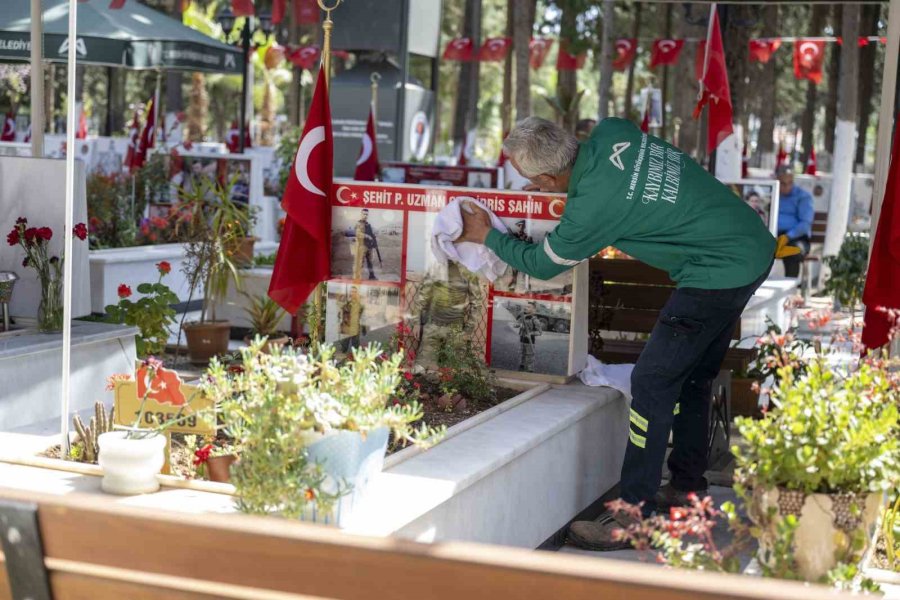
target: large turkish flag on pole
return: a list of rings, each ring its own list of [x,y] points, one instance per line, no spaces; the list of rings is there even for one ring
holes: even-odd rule
[[[884,309],[900,309],[900,259],[900,136],[900,132],[895,130],[891,159],[882,206],[872,248],[863,296],[863,302],[866,307],[864,328],[862,334],[862,342],[866,349],[877,349],[888,343],[890,331],[897,323],[890,318]]]
[[[361,139],[361,149],[356,164],[354,179],[362,181],[374,181],[376,180],[380,170],[377,148],[375,126],[374,111],[371,106],[366,131]]]
[[[330,109],[324,71],[320,68],[315,91],[281,204],[287,214],[269,288],[269,296],[293,316],[318,284],[330,276],[330,253],[331,219],[330,193],[333,176],[333,150]]]
[[[694,119],[699,118],[704,106],[709,105],[708,118],[707,152],[711,152],[726,138],[733,132],[733,115],[724,50],[716,7],[715,2],[711,6],[711,13],[704,58],[702,77],[700,78],[701,92],[699,100],[694,112]]]

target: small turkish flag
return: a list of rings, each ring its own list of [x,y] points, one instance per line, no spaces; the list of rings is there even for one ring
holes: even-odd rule
[[[511,45],[511,39],[507,37],[497,37],[495,38],[489,38],[485,40],[480,49],[478,55],[478,60],[484,62],[496,62],[505,60],[509,52]]]
[[[719,144],[733,132],[733,115],[728,77],[725,61],[725,55],[716,7],[712,4],[705,54],[703,65],[703,73],[700,79],[701,87],[701,96],[694,111],[694,119],[699,118],[704,106],[708,105],[707,152],[711,153]]]
[[[79,124],[75,136],[76,139],[86,139],[88,134],[88,128],[85,113],[82,106],[79,116]]]
[[[560,71],[569,71],[581,69],[584,66],[586,58],[586,52],[582,52],[577,55],[570,54],[567,49],[569,45],[565,41],[561,42],[558,54],[556,68]]]
[[[660,65],[673,65],[677,63],[684,44],[684,40],[663,39],[659,39],[654,41],[651,52],[650,69]]]
[[[144,127],[141,133],[140,139],[131,165],[132,169],[141,168],[145,163],[149,150],[155,146],[155,128],[156,98],[152,98],[147,105],[146,113],[147,115]]]
[[[252,16],[255,14],[253,0],[231,0],[232,12],[235,17]]]
[[[805,173],[811,175],[817,175],[817,160],[814,148],[815,147],[811,146],[810,151],[805,170]]]
[[[375,117],[373,107],[370,107],[370,111],[367,124],[366,130],[361,139],[361,147],[356,164],[354,179],[362,181],[375,181],[380,173],[380,168],[377,147],[377,140],[375,128]]]
[[[282,206],[287,214],[268,292],[269,296],[293,316],[318,284],[330,276],[331,205],[329,200],[333,176],[333,150],[330,109],[324,71],[320,69],[313,97],[282,201]]]
[[[129,140],[125,160],[123,166],[132,171],[136,168],[135,161],[138,151],[140,131],[140,125],[137,112],[135,112],[132,123],[131,123],[128,136]]]
[[[631,64],[636,56],[637,48],[637,40],[634,38],[620,39],[615,42],[615,46],[616,54],[612,63],[615,70],[621,71],[627,69]]]
[[[272,0],[272,12],[271,16],[273,24],[279,24],[283,21],[286,11],[286,0]]]
[[[895,128],[891,159],[880,213],[876,227],[862,300],[866,307],[865,316],[865,323],[862,334],[862,343],[866,349],[877,349],[888,343],[891,331],[899,324],[886,313],[885,309],[900,309],[900,285],[896,285],[900,278],[900,133]]]
[[[825,49],[825,42],[801,39],[794,43],[793,65],[795,77],[801,80],[806,79],[818,85],[822,81],[823,75],[823,68]]]
[[[321,58],[321,50],[316,46],[304,46],[289,51],[287,57],[290,62],[299,68],[307,70],[312,70]]]
[[[232,121],[231,125],[226,138],[226,145],[230,153],[237,153],[239,149],[240,134],[237,121]]]
[[[532,69],[539,69],[543,64],[553,44],[553,40],[545,38],[532,38],[529,43],[529,63]]]
[[[441,57],[445,60],[464,61],[468,61],[472,60],[474,52],[474,46],[471,38],[461,37],[452,40],[448,43]]]
[[[2,134],[0,134],[0,141],[9,142],[14,142],[16,138],[15,114],[9,111],[5,116]]]
[[[292,7],[292,18],[295,24],[302,25],[316,25],[319,21],[319,8],[316,0],[293,0]]]
[[[760,39],[751,39],[749,42],[749,58],[750,62],[758,62],[764,64],[768,63],[773,54],[781,46],[781,40],[777,39],[772,40]]]

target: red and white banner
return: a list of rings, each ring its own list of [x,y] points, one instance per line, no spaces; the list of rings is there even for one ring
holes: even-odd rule
[[[539,69],[543,64],[553,44],[553,40],[546,38],[532,38],[529,43],[529,63],[532,69]]]
[[[758,62],[764,64],[768,63],[775,52],[781,45],[781,40],[761,40],[751,39],[749,42],[749,62]]]
[[[321,57],[321,49],[316,46],[305,46],[296,48],[289,48],[286,57],[296,67],[307,70],[312,70],[317,64]]]
[[[474,55],[474,46],[472,38],[460,37],[449,41],[441,57],[445,60],[464,61],[469,61],[473,59]]]
[[[654,41],[651,52],[650,68],[654,68],[661,65],[672,65],[676,64],[684,45],[684,40],[666,39],[659,39]]]
[[[373,109],[370,107],[366,131],[361,138],[361,148],[357,159],[354,177],[355,180],[364,181],[375,181],[379,175],[380,171],[378,156],[375,126],[375,118]]]
[[[582,52],[577,55],[570,54],[567,49],[568,44],[561,42],[556,65],[557,70],[566,71],[579,70],[584,66],[586,59],[586,52]]]
[[[805,79],[811,81],[817,85],[822,82],[823,74],[823,67],[825,51],[825,41],[799,39],[794,45],[793,64],[795,77],[801,80]]]
[[[620,71],[625,70],[631,65],[635,58],[637,51],[637,39],[632,38],[620,39],[615,42],[615,49],[616,53],[613,60],[613,69]]]
[[[497,37],[495,38],[489,38],[485,40],[480,49],[478,55],[478,60],[485,62],[496,62],[505,60],[509,52],[512,43],[511,38],[505,37]]]

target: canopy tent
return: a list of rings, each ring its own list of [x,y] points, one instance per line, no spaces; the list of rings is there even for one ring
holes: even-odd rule
[[[242,74],[242,51],[203,34],[155,10],[137,2],[128,2],[122,9],[110,10],[106,2],[90,2],[79,5],[77,17],[77,36],[74,45],[78,64],[114,66],[136,69],[171,69]],[[0,12],[0,60],[29,60],[32,21],[29,0],[3,0]],[[67,0],[42,0],[44,38],[43,57],[46,61],[66,62],[69,50],[69,42],[67,37],[68,5]]]

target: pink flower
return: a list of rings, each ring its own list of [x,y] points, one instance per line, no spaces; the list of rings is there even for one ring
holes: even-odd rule
[[[132,291],[130,287],[124,284],[120,284],[118,287],[117,292],[119,298],[122,299],[128,298],[132,295]]]

